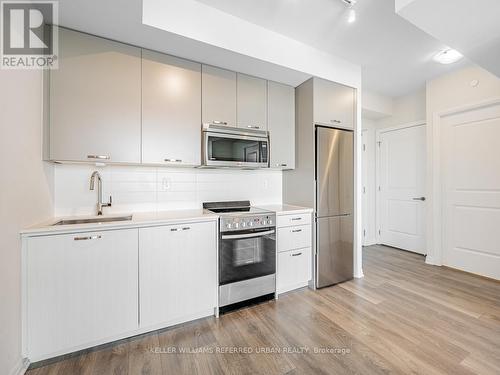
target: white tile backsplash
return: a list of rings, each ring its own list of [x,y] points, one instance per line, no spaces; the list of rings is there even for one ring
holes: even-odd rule
[[[55,216],[64,216],[94,214],[97,191],[89,191],[90,174],[96,169],[102,174],[104,202],[108,200],[110,194],[113,198],[113,207],[104,209],[106,213],[116,213],[200,208],[203,202],[210,201],[238,200],[249,199],[253,205],[282,203],[282,172],[269,170],[224,170],[173,168],[161,168],[126,166],[111,166],[99,167],[88,165],[57,164],[55,168]]]

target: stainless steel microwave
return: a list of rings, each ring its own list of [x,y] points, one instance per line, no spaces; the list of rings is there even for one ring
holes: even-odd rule
[[[202,158],[204,167],[223,167],[246,168],[269,168],[269,135],[267,131],[235,128],[221,125],[203,125],[203,133]]]

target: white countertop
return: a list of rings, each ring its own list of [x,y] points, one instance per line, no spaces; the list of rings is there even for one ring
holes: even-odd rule
[[[115,214],[102,216],[102,218],[124,216],[132,215],[132,219],[128,221],[119,221],[99,223],[60,225],[53,226],[53,224],[61,220],[94,218],[98,216],[84,216],[62,217],[53,218],[42,223],[27,228],[21,231],[21,235],[25,237],[45,235],[69,233],[95,231],[115,229],[124,229],[138,227],[144,227],[158,225],[180,224],[189,222],[204,221],[217,221],[218,215],[202,209],[195,209],[193,210],[180,210]]]
[[[276,212],[276,216],[292,214],[308,213],[312,213],[313,209],[311,208],[291,205],[283,204],[277,204],[273,205],[256,205],[256,207],[267,210]]]
[[[133,228],[160,225],[172,225],[190,222],[205,221],[216,221],[219,216],[204,209],[193,209],[189,210],[180,210],[149,212],[127,213],[101,216],[104,218],[132,215],[132,219],[127,221],[115,221],[99,223],[60,225],[52,225],[61,220],[96,218],[98,216],[86,216],[56,217],[24,229],[19,233],[24,237],[37,236],[81,232],[87,232],[104,230]],[[313,212],[312,208],[303,207],[283,204],[275,204],[273,205],[256,205],[256,207],[276,212],[277,216],[290,214],[309,213]]]

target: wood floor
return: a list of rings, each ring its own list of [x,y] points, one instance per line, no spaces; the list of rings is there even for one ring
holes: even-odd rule
[[[29,371],[28,375],[57,374],[310,374],[479,374],[500,374],[500,283],[449,269],[425,265],[423,256],[374,245],[363,251],[365,278],[317,291],[304,289],[281,296],[278,300],[224,315],[220,319],[208,318],[167,330],[128,340],[107,348],[87,353]],[[179,353],[189,349],[191,353]]]

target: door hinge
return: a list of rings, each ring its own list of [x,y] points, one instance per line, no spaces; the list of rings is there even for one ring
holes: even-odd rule
[[[377,142],[378,146],[379,147],[380,147],[382,142],[380,141]]]
[[[366,230],[363,230],[363,237],[366,237]]]
[[[381,230],[379,228],[378,233],[380,236],[381,234]]]
[[[366,144],[363,144],[363,151],[366,151]]]
[[[366,188],[367,187],[363,186],[363,194],[366,194]]]
[[[381,186],[378,186],[378,191],[381,191]]]

